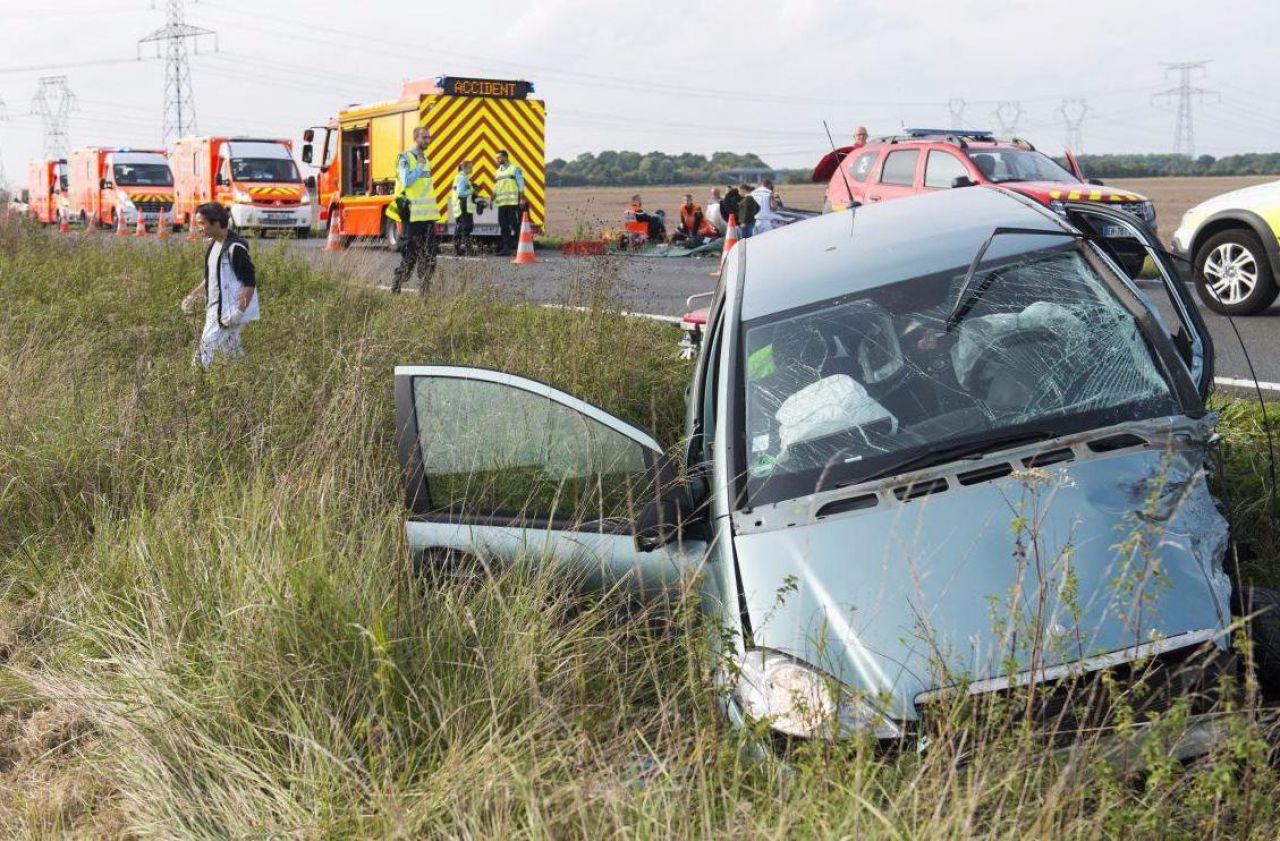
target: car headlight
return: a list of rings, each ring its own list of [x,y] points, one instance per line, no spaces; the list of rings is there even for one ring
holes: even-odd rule
[[[1150,200],[1144,200],[1141,204],[1143,218],[1149,222],[1154,222],[1156,218],[1156,212],[1154,202]]]
[[[236,188],[233,192],[233,198],[235,202],[249,204],[247,203],[252,203],[252,198],[244,189]]]
[[[857,733],[867,733],[879,739],[900,738],[902,730],[867,702],[848,691],[832,678],[800,662],[778,653],[754,648],[739,658],[735,693],[747,717],[765,722],[775,731],[795,737],[832,739]]]
[[[1055,213],[1061,216],[1066,216],[1065,205],[1062,201],[1056,200],[1049,201],[1048,207]]]
[[[308,191],[304,189],[301,193],[299,203],[302,205],[308,205],[311,203],[311,199],[310,195]]]
[[[131,198],[128,194],[122,192],[118,194],[118,200],[121,208],[128,210],[134,210],[135,208]]]

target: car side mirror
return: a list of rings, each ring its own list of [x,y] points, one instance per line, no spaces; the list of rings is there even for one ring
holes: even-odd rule
[[[954,188],[962,188],[975,186],[975,182],[967,176],[957,176],[952,180],[951,187]]]
[[[1104,186],[1104,182],[1100,179],[1092,178],[1087,180],[1090,185],[1100,186]]]
[[[301,150],[301,160],[305,163],[309,164],[312,163],[313,157],[313,148],[310,142],[304,144]]]
[[[313,129],[309,128],[304,130],[302,136],[305,143],[310,144],[314,139],[315,133]]]
[[[227,179],[223,174],[219,173],[215,178],[215,185],[220,187],[227,186]]]
[[[316,177],[313,175],[308,175],[305,181],[305,185],[308,190],[315,190],[317,182],[316,181]]]
[[[104,190],[109,188],[110,184],[105,178],[100,178],[99,183],[99,188]]]

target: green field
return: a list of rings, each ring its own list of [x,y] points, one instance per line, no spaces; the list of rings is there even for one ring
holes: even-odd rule
[[[955,724],[974,737],[921,754],[880,755],[868,744],[804,746],[789,768],[751,760],[716,712],[707,635],[689,598],[641,609],[620,597],[592,597],[542,569],[518,567],[475,583],[427,584],[413,576],[402,536],[403,507],[393,435],[391,372],[396,363],[448,362],[502,368],[550,382],[652,430],[669,443],[679,434],[689,363],[676,362],[672,327],[611,314],[609,272],[585,261],[565,286],[565,302],[589,306],[585,314],[544,309],[502,298],[475,278],[442,272],[430,301],[359,287],[270,243],[256,243],[264,320],[245,329],[246,358],[202,373],[189,363],[198,324],[177,303],[200,275],[202,252],[195,245],[61,238],[0,221],[0,731],[0,836],[18,838],[835,838],[1275,838],[1280,832],[1280,782],[1266,726],[1252,713],[1227,717],[1230,736],[1217,752],[1185,767],[1151,752],[1145,773],[1121,776],[1092,741],[1066,754],[1042,750],[1033,733],[958,710]],[[1278,582],[1261,415],[1247,403],[1224,403],[1223,475],[1218,476],[1250,579]]]

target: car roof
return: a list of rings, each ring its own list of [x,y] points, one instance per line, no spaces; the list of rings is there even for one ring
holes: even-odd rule
[[[855,155],[864,151],[876,151],[900,148],[906,149],[930,146],[944,146],[965,152],[991,150],[1022,151],[1020,152],[1036,151],[1033,147],[1005,140],[965,138],[963,144],[954,138],[939,136],[929,136],[925,137],[896,137],[874,138],[851,154]]]
[[[898,281],[967,266],[996,227],[1005,226],[1054,232],[1071,230],[1063,221],[1038,205],[1007,190],[986,185],[928,193],[860,207],[850,212],[831,213],[744,240],[736,246],[746,264],[740,319],[749,320]]]

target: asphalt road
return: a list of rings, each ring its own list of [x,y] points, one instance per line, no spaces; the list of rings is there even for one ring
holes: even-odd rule
[[[601,295],[631,312],[676,318],[685,311],[688,296],[712,290],[716,281],[708,275],[716,267],[712,259],[623,257],[567,258],[556,252],[540,252],[537,265],[513,266],[508,259],[489,256],[458,259],[449,255],[446,247],[437,280],[444,284],[476,281],[493,284],[533,302],[571,306],[580,305]],[[1280,396],[1280,301],[1262,316],[1235,319],[1235,324],[1267,394]],[[389,284],[398,256],[376,245],[356,244],[343,253],[326,253],[322,238],[289,244],[318,260],[336,261],[358,279],[377,285]],[[1252,380],[1241,345],[1227,318],[1201,308],[1214,340],[1219,387],[1252,387]],[[1151,292],[1159,292],[1156,283],[1145,282]]]

